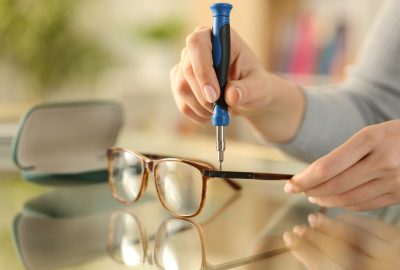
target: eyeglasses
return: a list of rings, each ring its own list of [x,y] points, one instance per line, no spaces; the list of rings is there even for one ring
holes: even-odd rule
[[[171,218],[163,221],[154,235],[147,235],[144,227],[138,218],[131,211],[119,211],[114,213],[110,219],[107,246],[107,252],[113,260],[119,263],[133,267],[137,267],[147,265],[155,265],[159,269],[185,269],[190,270],[209,269],[218,270],[235,268],[280,255],[289,251],[289,249],[284,247],[265,251],[248,257],[217,265],[213,265],[208,262],[207,258],[204,234],[200,225],[192,220]],[[149,254],[149,241],[154,242],[153,252]]]
[[[108,163],[109,183],[113,196],[119,201],[125,204],[130,204],[140,199],[147,187],[149,174],[153,173],[156,190],[161,203],[166,210],[172,214],[179,217],[193,217],[199,214],[204,206],[206,195],[207,184],[208,180],[215,178],[221,178],[235,190],[240,190],[242,187],[229,178],[244,179],[275,180],[289,179],[294,175],[284,174],[256,173],[250,172],[219,171],[213,166],[207,162],[187,159],[166,157],[158,155],[148,154],[141,154],[122,148],[113,147],[107,150]]]

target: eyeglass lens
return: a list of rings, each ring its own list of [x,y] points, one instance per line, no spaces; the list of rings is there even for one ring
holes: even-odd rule
[[[112,160],[113,167],[112,168],[111,177],[115,190],[117,196],[122,200],[127,202],[131,202],[135,200],[139,195],[142,183],[143,173],[144,171],[141,160],[135,155],[131,153],[119,151],[113,153]]]
[[[172,161],[162,160],[155,166],[156,185],[159,195],[166,208],[177,215],[187,216],[196,213],[200,207],[202,198],[203,186],[203,178],[201,172],[194,166],[178,161]],[[139,196],[142,184],[144,170],[142,162],[137,156],[132,153],[124,151],[114,152],[112,158],[112,174],[111,179],[113,183],[116,194],[120,199],[126,202],[132,202]]]
[[[161,227],[157,236],[159,245],[156,253],[155,254],[155,259],[158,265],[163,269],[176,269],[197,270],[201,269],[202,263],[202,246],[199,234],[197,230],[193,225],[186,221],[174,219],[170,220]],[[192,239],[188,242],[186,239]]]
[[[144,253],[144,248],[142,236],[139,226],[136,221],[131,215],[121,212],[115,212],[112,217],[112,229],[109,236],[108,251],[111,256],[117,261],[126,265],[133,266],[140,265],[143,263],[145,254]]]
[[[201,205],[203,184],[201,172],[196,168],[188,164],[176,161],[162,161],[156,165],[156,181],[159,194],[168,209],[173,212],[180,215],[191,215],[197,212]]]

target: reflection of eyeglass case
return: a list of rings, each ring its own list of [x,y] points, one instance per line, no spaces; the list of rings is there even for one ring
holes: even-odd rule
[[[110,217],[112,213],[125,207],[112,198],[107,184],[84,185],[60,188],[27,201],[24,205],[22,211],[15,216],[13,224],[13,236],[14,244],[18,257],[28,270],[39,270],[65,268],[74,269],[74,266],[83,264],[86,262],[93,261],[101,257],[108,257],[106,251]],[[157,226],[166,216],[165,212],[159,207],[155,198],[145,193],[143,200],[139,202],[130,210],[144,218],[147,224],[153,224]]]
[[[114,144],[122,124],[122,110],[119,104],[112,102],[90,101],[88,102],[60,103],[38,105],[29,110],[22,119],[13,142],[12,150],[13,160],[21,171],[22,176],[29,181],[45,184],[104,182],[107,178],[107,168],[106,149]]]

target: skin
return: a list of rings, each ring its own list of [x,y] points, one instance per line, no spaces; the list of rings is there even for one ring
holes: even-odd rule
[[[360,131],[338,148],[313,163],[286,183],[284,190],[289,193],[305,193],[313,203],[328,207],[343,207],[359,211],[369,210],[399,203],[400,199],[400,147],[398,147],[400,139],[400,121],[396,120],[368,127]],[[225,96],[231,115],[239,115],[245,118],[256,133],[269,142],[284,143],[293,139],[301,125],[305,107],[305,99],[301,89],[291,82],[264,70],[252,51],[232,28],[231,31],[231,54],[230,71]],[[200,27],[188,36],[178,64],[173,67],[170,73],[171,87],[178,109],[185,116],[197,123],[208,123],[211,119],[213,104],[219,97],[220,91],[212,62],[210,28]]]
[[[304,109],[304,97],[298,86],[288,81],[265,71],[254,54],[233,29],[231,29],[231,58],[228,82],[225,92],[225,99],[230,108],[231,115],[241,115],[248,121],[255,130],[268,140],[272,142],[282,142],[289,141],[295,134],[300,125]],[[205,123],[210,122],[213,109],[213,103],[219,98],[220,90],[215,72],[214,72],[211,52],[212,46],[209,28],[199,27],[186,38],[186,47],[182,50],[180,62],[172,68],[170,75],[172,91],[179,111],[187,117],[197,123]]]
[[[284,240],[286,244],[291,250],[294,256],[308,268],[313,270],[324,269],[381,269],[385,270],[398,269],[398,256],[400,253],[400,231],[399,227],[386,224],[374,219],[370,219],[359,216],[342,216],[334,220],[322,214],[313,214],[309,216],[310,226],[302,225],[295,226],[292,231],[284,233]]]
[[[310,202],[327,207],[341,207],[359,211],[374,209],[400,203],[400,149],[399,145],[400,135],[400,120],[393,120],[364,128],[335,150],[311,164],[308,168],[296,175],[286,184],[285,191],[295,193],[303,192],[307,194]]]

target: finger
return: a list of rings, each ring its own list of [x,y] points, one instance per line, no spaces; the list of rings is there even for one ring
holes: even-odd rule
[[[195,97],[191,87],[186,79],[183,75],[180,67],[178,67],[176,73],[176,77],[175,81],[176,85],[173,89],[175,100],[181,100],[186,104],[191,107],[192,110],[199,116],[203,118],[207,118],[210,119],[212,114],[209,110],[205,109],[198,101],[196,97]]]
[[[245,76],[239,80],[230,80],[226,86],[225,95],[225,99],[227,103],[230,107],[239,109],[244,112],[251,110],[252,112],[256,108],[260,108],[265,109],[265,104],[269,103],[268,102],[269,94],[269,85],[264,82],[269,80],[264,70],[255,69],[250,73]],[[258,91],[254,91],[255,88]]]
[[[301,236],[313,245],[316,249],[320,251],[328,257],[343,267],[347,269],[356,269],[354,266],[360,267],[361,265],[370,264],[370,258],[363,254],[356,251],[352,246],[341,240],[324,233],[318,230],[313,229],[309,229]],[[362,267],[357,269],[363,269]]]
[[[349,207],[348,208],[355,211],[363,211],[376,209],[388,206],[397,204],[398,202],[398,198],[392,193],[388,193],[378,196],[380,197],[374,198],[366,202]]]
[[[366,254],[375,258],[378,251],[381,250],[385,250],[387,246],[382,240],[376,237],[370,235],[370,233],[362,228],[346,222],[334,220],[324,215],[320,214],[311,214],[308,218],[311,227],[331,236],[341,240],[364,252]]]
[[[169,76],[170,74],[170,79],[171,89],[174,90],[176,81],[177,72],[179,68],[179,64],[175,65],[171,70]]]
[[[303,171],[293,177],[293,179],[288,182],[285,190],[288,192],[297,192],[306,191],[330,179],[349,168],[362,159],[370,152],[375,142],[372,135],[370,135],[370,129],[364,129],[351,137],[350,139],[327,155],[319,159],[313,163]]]
[[[184,56],[183,63],[183,70],[182,74],[185,81],[186,80],[192,91],[191,91],[196,99],[197,100],[192,100],[187,103],[191,104],[193,109],[200,115],[204,117],[208,117],[213,111],[213,105],[205,99],[204,95],[201,90],[197,80],[194,74],[192,64],[189,56],[187,54]]]
[[[199,88],[203,91],[202,95],[208,102],[213,103],[218,99],[220,91],[218,81],[213,67],[212,50],[211,36],[210,29],[202,29],[191,34],[187,37],[186,42],[186,46],[188,53],[192,66],[193,72],[199,85]]]
[[[380,239],[384,241],[391,242],[396,242],[400,247],[400,228],[397,226],[386,224],[379,220],[371,218],[367,218],[362,216],[356,215],[345,215],[338,217],[338,219],[363,229],[368,233],[375,236]]]
[[[343,268],[341,267],[329,258],[323,254],[307,241],[299,237],[295,234],[291,232],[285,232],[283,236],[285,243],[291,250],[294,256],[308,269],[331,269],[333,270],[338,269],[342,270]]]
[[[179,111],[185,116],[189,118],[193,121],[197,123],[204,123],[208,121],[210,117],[205,117],[198,114],[194,108],[201,107],[197,102],[186,80],[183,78],[181,70],[181,65],[179,64],[174,66],[170,73],[172,90],[175,101]]]
[[[187,51],[185,47],[181,50],[180,59],[180,63],[183,63],[186,57]]]
[[[209,121],[209,118],[204,118],[196,114],[188,104],[183,103],[180,107],[178,107],[179,110],[183,115],[196,123],[201,124],[203,124]]]
[[[328,207],[349,207],[363,203],[371,200],[389,192],[393,189],[394,184],[392,179],[379,179],[379,178],[370,181],[349,191],[343,193],[338,195],[319,197],[309,197],[309,201],[318,205]]]
[[[225,100],[228,105],[229,106],[234,108],[235,107],[239,105],[243,102],[243,90],[241,89],[247,89],[243,86],[243,82],[241,83],[237,81],[233,82],[228,82],[225,92]]]
[[[262,97],[258,95],[265,86],[261,83],[259,78],[253,73],[248,75],[240,80],[230,80],[227,84],[225,92],[225,99],[227,103],[230,107],[236,107],[247,103],[251,103],[258,100]],[[251,88],[253,91],[249,92]],[[255,88],[258,91],[254,91]]]
[[[205,26],[197,26],[196,28],[195,26],[194,32],[199,32],[200,31],[209,29],[209,27]]]
[[[378,173],[372,169],[374,164],[373,160],[374,158],[370,155],[358,162],[348,169],[325,182],[306,191],[307,195],[314,197],[332,196],[333,195],[341,194],[352,189],[361,185],[377,177]]]

